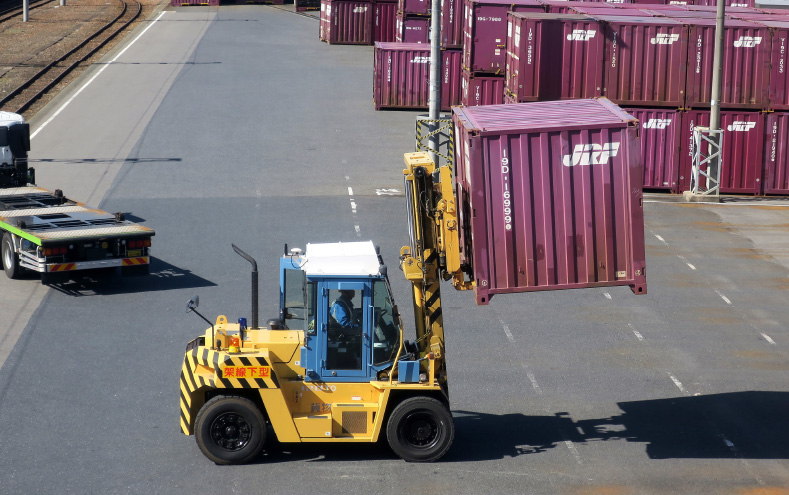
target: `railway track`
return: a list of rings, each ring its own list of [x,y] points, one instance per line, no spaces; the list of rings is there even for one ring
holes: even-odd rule
[[[117,0],[117,8],[109,21],[97,22],[97,27],[77,37],[60,41],[67,47],[62,55],[51,58],[40,64],[30,63],[20,64],[9,71],[18,71],[16,79],[24,81],[1,97],[0,107],[4,110],[22,114],[43,96],[52,90],[64,78],[87,61],[108,43],[114,39],[142,14],[142,6],[139,0]]]

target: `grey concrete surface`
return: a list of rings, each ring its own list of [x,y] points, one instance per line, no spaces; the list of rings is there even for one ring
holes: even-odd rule
[[[19,298],[16,325],[20,335],[0,371],[0,493],[441,493],[568,494],[785,493],[789,482],[789,431],[787,427],[789,360],[789,268],[782,262],[789,225],[780,203],[685,205],[650,196],[645,203],[648,295],[634,297],[626,287],[496,296],[488,307],[474,307],[472,294],[443,290],[451,396],[457,432],[454,446],[440,463],[407,464],[394,457],[385,445],[269,445],[258,463],[224,468],[208,462],[178,427],[178,376],[185,343],[204,330],[202,321],[184,311],[186,300],[199,293],[204,315],[249,316],[248,264],[232,252],[231,241],[257,258],[261,272],[261,319],[277,313],[277,260],[285,244],[302,247],[308,242],[374,239],[389,264],[394,293],[408,320],[409,288],[395,267],[400,246],[408,242],[402,197],[376,194],[384,189],[402,189],[402,153],[412,149],[415,112],[374,112],[372,102],[372,47],[328,46],[317,41],[317,21],[268,6],[225,6],[218,8],[174,9],[126,52],[119,71],[135,67],[118,81],[144,87],[148,71],[161,76],[142,100],[95,79],[96,96],[71,102],[75,115],[92,115],[99,120],[79,124],[104,133],[96,150],[57,136],[75,132],[73,121],[57,117],[45,128],[54,138],[34,145],[33,158],[104,158],[113,162],[79,169],[86,194],[94,194],[106,173],[115,173],[99,205],[110,211],[130,211],[155,230],[153,272],[148,278],[78,280],[44,291],[33,280],[0,283],[1,292]],[[177,45],[183,36],[182,58],[156,55]],[[33,304],[25,292],[45,293],[42,304]],[[114,112],[100,112],[97,102],[118,104]],[[181,60],[167,68],[140,61]]]

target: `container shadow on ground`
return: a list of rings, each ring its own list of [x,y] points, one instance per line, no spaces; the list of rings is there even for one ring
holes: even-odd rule
[[[719,458],[774,459],[789,459],[789,423],[785,414],[789,407],[789,392],[746,391],[740,392],[617,403],[623,414],[607,418],[574,420],[566,413],[560,412],[552,416],[527,416],[519,414],[493,415],[455,411],[457,434],[455,444],[445,460],[454,461],[477,461],[544,452],[568,440],[581,445],[594,442],[621,441],[645,443],[647,456],[652,459],[695,458],[713,459]]]
[[[125,294],[183,289],[216,286],[216,284],[195,274],[188,270],[180,268],[157,258],[151,258],[150,274],[146,276],[136,276],[124,277],[116,270],[107,270],[87,271],[61,283],[50,284],[51,289],[73,296],[87,296]]]
[[[747,391],[618,403],[623,414],[607,418],[574,420],[564,411],[551,416],[529,416],[517,413],[500,415],[457,410],[453,412],[456,434],[453,446],[441,462],[473,462],[544,453],[568,441],[578,445],[610,441],[642,442],[650,459],[679,459],[690,458],[713,459],[789,459],[789,421],[785,418],[789,406],[789,392]],[[269,443],[258,463],[304,461],[342,461],[383,460],[396,458],[386,445],[385,432],[377,445],[351,444],[281,444],[276,442],[273,432],[269,432]]]

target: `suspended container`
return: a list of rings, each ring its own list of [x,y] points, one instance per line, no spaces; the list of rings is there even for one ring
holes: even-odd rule
[[[476,0],[466,0],[464,15],[463,64],[464,68],[473,72],[500,74],[504,74],[506,59],[507,16],[508,12],[524,12],[545,13],[545,6],[537,0],[512,0],[506,1]]]
[[[685,86],[688,50],[688,30],[681,22],[666,18],[635,17],[623,16],[602,16],[597,18],[606,25],[605,36],[606,44],[603,79],[603,95],[620,105],[638,105],[661,106],[679,108],[683,107],[685,99]]]
[[[462,73],[462,96],[461,103],[465,106],[496,105],[504,103],[505,85],[505,78],[501,76],[491,75],[478,75],[464,70]]]
[[[401,12],[397,12],[395,42],[414,43],[429,43],[430,18],[422,17],[414,17],[406,15]]]
[[[720,191],[724,193],[733,193],[759,195],[762,189],[761,180],[762,171],[764,138],[764,115],[758,112],[738,111],[721,111],[720,124],[723,134],[723,146]],[[710,112],[706,110],[692,110],[683,113],[680,159],[680,187],[682,191],[690,190],[690,184],[692,173],[692,150],[693,128],[697,126],[710,126]]]
[[[721,97],[721,107],[733,109],[767,109],[769,105],[770,49],[770,31],[766,26],[752,22],[732,19],[727,19],[725,23],[723,42],[724,59],[723,63]],[[695,19],[683,18],[679,21],[689,25],[689,46],[686,88],[686,108],[710,107],[716,19]]]
[[[637,121],[610,101],[602,99],[591,99],[453,108],[453,116],[456,132],[456,166],[457,198],[461,213],[462,263],[473,279],[477,304],[487,304],[494,294],[560,289],[629,285],[637,295],[646,293],[641,161]]]
[[[766,115],[766,126],[764,152],[763,183],[763,194],[789,195],[789,112],[776,112]]]
[[[397,2],[385,2],[377,1],[373,3],[373,41],[388,42],[394,42],[396,37]]]
[[[603,35],[604,25],[594,18],[578,14],[536,14],[512,13],[509,17],[507,33],[506,89],[514,101],[519,102],[596,97],[602,95],[605,40]]]
[[[367,45],[372,44],[373,9],[371,1],[321,0],[320,39],[330,44]]]
[[[637,108],[626,108],[627,112],[639,120],[640,131],[641,154],[643,166],[643,188],[654,190],[665,190],[676,193],[681,192],[678,180],[679,176],[679,159],[681,131],[681,111],[674,109]]]

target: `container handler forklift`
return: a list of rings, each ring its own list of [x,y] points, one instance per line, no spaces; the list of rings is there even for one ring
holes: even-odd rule
[[[237,324],[220,315],[213,324],[197,312],[198,299],[187,302],[187,312],[194,311],[212,326],[187,345],[180,380],[180,422],[183,433],[194,436],[201,451],[216,464],[241,464],[256,458],[265,444],[268,424],[280,442],[377,442],[383,433],[394,452],[408,462],[436,461],[448,451],[455,435],[450,411],[440,287],[441,279],[450,280],[459,291],[474,287],[461,268],[459,251],[458,214],[454,200],[452,175],[448,167],[437,168],[425,153],[405,154],[405,183],[411,243],[401,249],[400,266],[412,286],[416,338],[412,343],[404,340],[402,322],[390,290],[386,267],[372,242],[308,244],[305,252],[293,248],[280,259],[280,316],[259,327],[257,320],[257,270],[255,261],[233,245],[238,253],[253,264],[251,327],[241,318]],[[342,290],[358,293],[353,325],[343,327],[331,314],[331,304]]]

